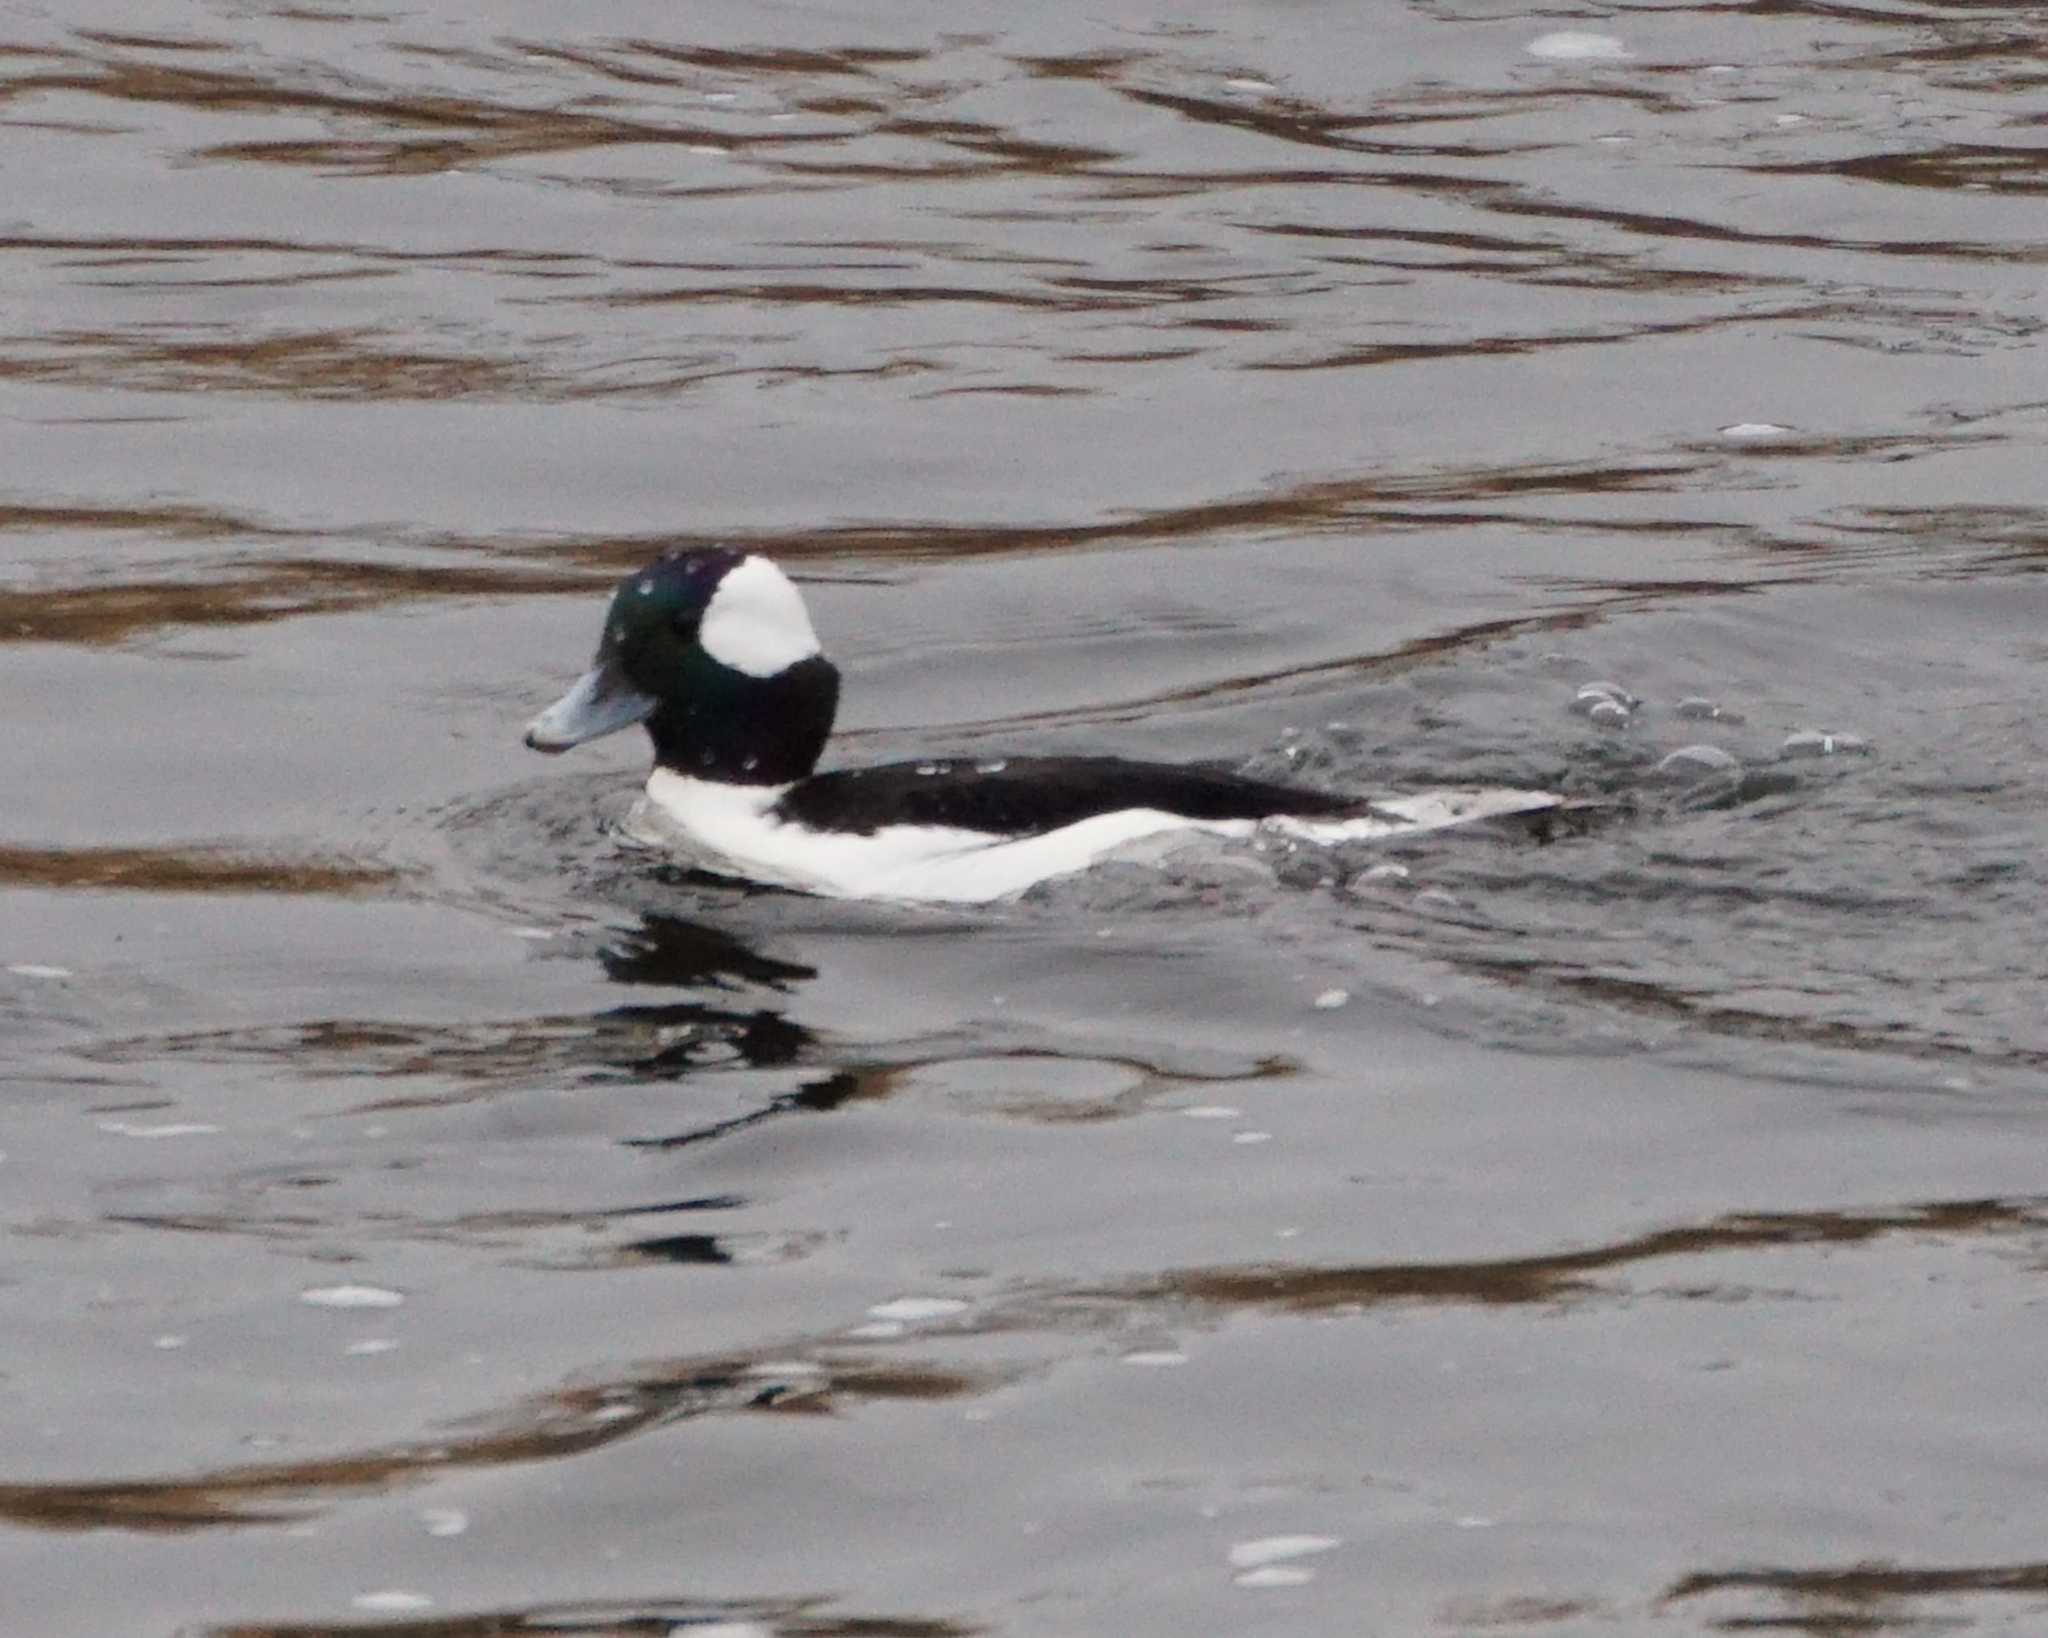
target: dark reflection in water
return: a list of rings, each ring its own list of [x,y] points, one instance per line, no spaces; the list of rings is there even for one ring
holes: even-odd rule
[[[733,933],[712,924],[652,913],[644,915],[636,929],[607,943],[597,953],[606,977],[617,984],[729,990],[739,984],[754,984],[785,993],[817,975],[815,968],[762,953]]]
[[[620,1250],[624,1257],[646,1261],[682,1264],[729,1265],[734,1261],[733,1253],[715,1236],[704,1234],[678,1234],[650,1238],[631,1242]]]
[[[299,1075],[336,1075],[407,1081],[428,1076],[457,1082],[456,1090],[378,1098],[351,1111],[386,1110],[481,1096],[540,1077],[572,1076],[585,1082],[678,1080],[700,1069],[734,1063],[773,1069],[798,1062],[814,1046],[814,1034],[774,1007],[734,1007],[693,999],[516,1020],[443,1023],[348,1018],[108,1041],[89,1049],[98,1062],[146,1064],[172,1057],[203,1063],[259,1062]],[[596,955],[610,980],[626,985],[663,987],[718,995],[752,987],[780,994],[814,975],[813,969],[765,955],[725,931],[672,917],[648,916],[635,931],[602,944]]]
[[[1710,1624],[1717,1631],[1781,1631],[1819,1635],[1856,1632],[1909,1633],[1966,1628],[1977,1624],[1952,1602],[1930,1608],[1912,1600],[2020,1596],[2037,1598],[2048,1593],[2048,1561],[1946,1566],[1917,1566],[1877,1561],[1838,1568],[1755,1568],[1691,1573],[1674,1583],[1662,1597],[1664,1606],[1726,1594],[1763,1593],[1792,1607],[1785,1614],[1712,1617]]]
[[[864,1083],[862,1077],[840,1071],[807,1082],[792,1092],[775,1097],[762,1106],[731,1117],[670,1134],[623,1140],[631,1147],[661,1150],[677,1149],[722,1139],[751,1129],[785,1114],[829,1112],[856,1098],[886,1096],[887,1084]]]
[[[129,1038],[90,1049],[97,1062],[141,1064],[175,1057],[193,1063],[273,1063],[302,1076],[344,1075],[404,1081],[427,1076],[457,1081],[455,1090],[379,1097],[353,1111],[386,1110],[478,1096],[540,1076],[571,1076],[587,1082],[677,1080],[697,1069],[740,1061],[763,1068],[786,1065],[801,1057],[808,1033],[773,1010],[734,1010],[681,1001],[673,1004],[614,1008],[598,1014],[442,1025],[383,1020],[341,1019],[163,1037]]]

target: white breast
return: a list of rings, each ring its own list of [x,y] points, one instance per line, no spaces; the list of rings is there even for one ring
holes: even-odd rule
[[[789,786],[745,786],[705,781],[657,767],[628,825],[636,841],[679,849],[708,872],[830,897],[918,902],[985,903],[1011,896],[1039,882],[1081,870],[1139,841],[1176,832],[1245,839],[1257,833],[1257,820],[1197,821],[1155,810],[1133,809],[1104,814],[1041,835],[1015,838],[973,830],[909,825],[885,827],[869,835],[835,834],[781,822],[771,812]],[[1440,792],[1388,801],[1373,815],[1338,821],[1276,820],[1265,823],[1279,833],[1319,842],[1374,840],[1556,806],[1561,798],[1542,792],[1484,790]]]

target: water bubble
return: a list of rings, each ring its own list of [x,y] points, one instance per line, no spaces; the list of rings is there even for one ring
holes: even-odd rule
[[[1559,31],[1542,35],[1528,43],[1525,48],[1529,55],[1547,61],[1625,61],[1631,54],[1620,39],[1611,35],[1582,31]]]
[[[179,1123],[139,1124],[116,1120],[103,1120],[96,1123],[99,1130],[110,1134],[141,1139],[156,1139],[215,1134],[221,1130],[217,1125],[202,1123]]]
[[[405,1300],[403,1294],[397,1291],[373,1286],[344,1284],[335,1286],[305,1289],[300,1294],[300,1300],[309,1305],[342,1309],[389,1308],[401,1305]]]
[[[978,773],[987,774],[997,774],[1003,772],[1008,765],[1007,759],[993,759],[975,763],[975,768]]]
[[[952,1316],[966,1311],[970,1305],[961,1299],[937,1297],[903,1297],[872,1306],[867,1312],[871,1318],[884,1321],[915,1322]]]
[[[1608,680],[1596,680],[1582,685],[1576,690],[1570,707],[1573,711],[1603,725],[1623,725],[1641,701],[1618,683]]]
[[[1315,1580],[1315,1571],[1304,1566],[1268,1566],[1243,1572],[1233,1577],[1233,1584],[1247,1589],[1259,1589],[1300,1586]]]
[[[1228,1561],[1233,1568],[1248,1569],[1322,1553],[1341,1545],[1341,1538],[1304,1534],[1300,1535],[1281,1535],[1251,1539],[1234,1544],[1228,1551]]]
[[[1655,771],[1661,775],[1682,778],[1695,778],[1710,774],[1740,770],[1740,760],[1720,747],[1708,744],[1693,744],[1674,750],[1658,762]]]
[[[1789,435],[1795,430],[1791,427],[1770,422],[1742,422],[1721,427],[1717,430],[1724,438],[1748,440],[1769,438]]]
[[[1466,909],[1465,904],[1454,895],[1440,888],[1427,888],[1416,894],[1413,902],[1419,908],[1456,911]]]
[[[923,762],[916,765],[915,771],[917,775],[925,777],[934,776],[941,772],[941,766],[934,762]]]
[[[36,963],[18,963],[7,966],[6,971],[13,975],[26,978],[48,980],[60,980],[72,977],[72,970],[61,966]]]
[[[1844,754],[1869,754],[1869,742],[1858,735],[1832,733],[1815,730],[1802,730],[1787,736],[1780,749],[1781,757],[1787,759],[1815,758]]]
[[[1121,1356],[1120,1363],[1135,1367],[1168,1368],[1187,1364],[1189,1356],[1182,1351],[1171,1349],[1134,1350]]]
[[[1350,993],[1342,988],[1331,988],[1320,993],[1314,998],[1313,1005],[1317,1010],[1335,1010],[1344,1007],[1350,999]]]

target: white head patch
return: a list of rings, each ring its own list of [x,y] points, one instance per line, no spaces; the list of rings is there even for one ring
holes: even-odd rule
[[[713,660],[751,676],[767,678],[821,652],[802,600],[795,586],[766,558],[751,555],[727,573],[719,583],[702,617],[698,641]]]

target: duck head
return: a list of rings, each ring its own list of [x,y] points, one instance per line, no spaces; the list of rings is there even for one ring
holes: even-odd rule
[[[797,588],[766,557],[716,548],[672,553],[623,579],[612,597],[593,666],[563,697],[527,724],[525,744],[551,754],[639,723],[648,727],[658,765],[697,778],[748,784],[784,784],[811,774],[832,727],[838,692],[838,671],[823,655]]]

